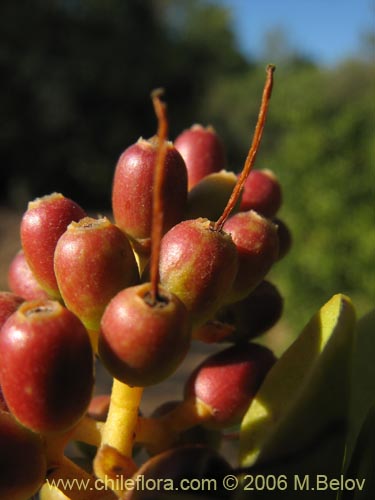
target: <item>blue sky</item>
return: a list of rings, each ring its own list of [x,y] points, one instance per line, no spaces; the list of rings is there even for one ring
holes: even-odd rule
[[[227,6],[232,12],[234,26],[240,46],[245,53],[256,57],[260,55],[264,47],[264,34],[276,28],[281,28],[287,35],[291,46],[299,48],[301,52],[324,64],[334,64],[348,56],[358,53],[361,46],[361,34],[366,31],[375,30],[375,0],[216,0],[216,3]]]

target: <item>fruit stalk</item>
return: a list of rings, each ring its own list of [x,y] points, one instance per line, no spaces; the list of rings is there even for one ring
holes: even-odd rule
[[[168,413],[162,417],[160,417],[160,422],[174,434],[178,434],[190,428],[202,423],[206,422],[211,419],[211,412],[207,405],[200,401],[197,401],[189,397],[180,403]]]
[[[150,278],[152,286],[151,292],[152,296],[151,298],[154,304],[156,303],[158,296],[159,272],[159,261],[161,241],[163,233],[163,216],[164,212],[162,191],[165,173],[165,168],[164,168],[167,151],[168,121],[166,114],[166,105],[161,101],[162,89],[157,89],[152,92],[152,97],[155,113],[158,119],[158,129],[157,133],[158,139],[158,147],[154,175],[154,182],[152,223],[151,238],[152,244],[151,251]]]
[[[173,443],[175,437],[171,430],[160,421],[160,418],[148,417],[139,417],[136,432],[135,442],[159,450],[163,450],[169,448]]]
[[[189,429],[206,422],[211,418],[211,413],[204,403],[198,402],[191,399],[182,401],[164,415],[156,417],[139,417],[136,431],[135,442],[146,446],[148,451],[152,450],[152,454],[156,454],[166,450],[174,446],[178,441],[181,434]]]
[[[55,468],[47,477],[47,481],[44,485],[40,493],[41,500],[49,500],[52,498],[61,498],[56,491],[61,491],[68,496],[64,497],[73,500],[114,500],[118,497],[108,488],[101,485],[99,489],[96,478],[85,471],[65,456],[59,467]],[[79,486],[83,483],[88,486],[84,488]],[[52,484],[59,484],[58,488]],[[64,489],[64,482],[66,486]]]
[[[97,447],[100,446],[103,431],[105,423],[96,420],[86,415],[77,425],[72,432],[70,440],[80,441]]]
[[[273,74],[275,69],[275,65],[268,65],[266,70],[267,75],[262,97],[261,105],[255,130],[252,143],[249,151],[242,171],[230,198],[222,214],[215,224],[214,229],[218,231],[222,230],[225,223],[237,202],[246,180],[254,164],[261,140],[265,124],[269,103],[271,97],[273,84]]]
[[[143,391],[143,387],[131,387],[114,378],[112,388],[111,399],[108,416],[103,431],[101,444],[102,446],[106,444],[114,448],[123,455],[127,457],[131,457],[134,442],[135,432],[138,420],[138,413]]]

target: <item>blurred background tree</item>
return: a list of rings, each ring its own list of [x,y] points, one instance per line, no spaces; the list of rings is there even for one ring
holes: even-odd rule
[[[362,54],[334,66],[323,66],[294,48],[283,31],[277,28],[265,37],[263,58],[256,60],[244,56],[239,49],[231,23],[230,12],[218,4],[201,0],[36,0],[19,4],[10,0],[2,0],[0,8],[0,162],[1,204],[23,212],[29,199],[59,190],[89,209],[109,210],[113,169],[120,153],[140,136],[148,137],[154,133],[156,124],[149,96],[152,89],[159,86],[166,87],[172,139],[183,129],[195,122],[212,123],[226,142],[231,169],[239,170],[245,158],[257,115],[266,62],[275,62],[277,67],[275,88],[264,138],[256,167],[274,169],[281,181],[286,195],[281,215],[290,226],[294,236],[293,252],[273,272],[274,279],[285,296],[286,316],[295,327],[302,326],[311,313],[338,290],[352,296],[361,311],[370,307],[375,299],[374,158],[374,33],[366,33]]]
[[[38,0],[24,3],[21,8],[10,0],[3,0],[0,9],[1,52],[0,57],[0,101],[2,121],[0,140],[2,169],[0,186],[2,202],[21,208],[32,197],[58,189],[73,197],[79,196],[83,204],[109,208],[109,194],[113,167],[121,151],[141,135],[148,137],[155,132],[155,120],[149,97],[151,89],[161,85],[167,88],[172,127],[175,132],[197,119],[195,111],[201,107],[211,82],[226,73],[239,72],[249,66],[235,46],[226,11],[214,6],[201,4],[197,1],[170,2],[166,1],[118,0],[99,1],[91,0]]]

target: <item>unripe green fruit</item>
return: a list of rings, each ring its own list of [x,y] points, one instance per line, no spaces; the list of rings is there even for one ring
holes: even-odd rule
[[[232,172],[221,170],[220,172],[216,172],[206,176],[202,179],[189,191],[188,198],[188,203],[186,219],[193,219],[203,217],[213,221],[217,220],[221,215],[227,204],[237,181],[237,176]],[[238,209],[239,204],[236,205]]]

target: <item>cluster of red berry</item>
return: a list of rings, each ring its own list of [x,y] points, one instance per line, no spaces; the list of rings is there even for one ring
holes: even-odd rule
[[[250,341],[277,323],[282,313],[282,298],[276,287],[264,279],[274,263],[287,254],[291,241],[289,229],[276,215],[282,201],[280,183],[270,170],[251,170],[260,141],[271,91],[273,69],[269,67],[256,132],[243,172],[239,175],[227,171],[226,157],[221,140],[213,129],[195,125],[178,136],[174,144],[166,140],[168,132],[165,106],[157,92],[152,96],[159,121],[158,135],[148,140],[141,139],[124,151],[115,169],[112,197],[113,223],[106,217],[92,218],[75,202],[56,192],[30,202],[20,226],[22,249],[12,261],[9,271],[9,292],[0,292],[0,498],[5,499],[26,499],[40,488],[47,477],[82,476],[86,473],[63,456],[64,448],[70,440],[80,440],[96,447],[92,471],[98,478],[147,474],[148,461],[139,469],[133,460],[134,444],[141,445],[155,458],[150,460],[150,471],[161,470],[161,464],[194,459],[197,469],[203,456],[221,470],[227,470],[227,463],[207,444],[218,431],[239,423],[275,359],[270,349]],[[183,402],[165,404],[150,417],[140,416],[139,405],[144,387],[158,383],[171,375],[185,358],[192,341],[231,343],[228,347],[209,357],[194,370],[186,383]],[[92,398],[95,356],[114,378],[112,395],[103,402]],[[137,493],[113,487],[118,497],[135,498]],[[185,445],[199,440],[201,447],[193,448]]]

